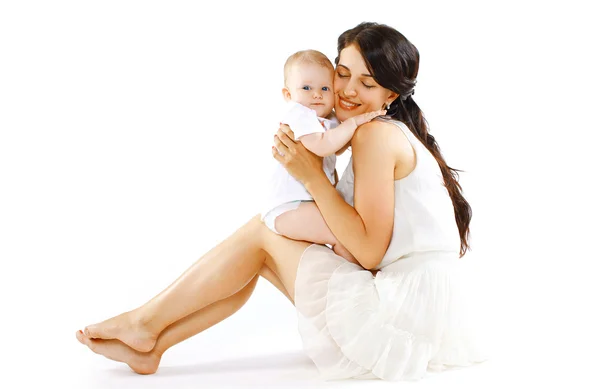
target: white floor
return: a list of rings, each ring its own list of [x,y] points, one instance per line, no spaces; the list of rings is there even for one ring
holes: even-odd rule
[[[81,370],[76,387],[87,388],[175,388],[200,387],[204,388],[249,387],[301,388],[324,387],[336,388],[340,387],[357,386],[364,388],[381,387],[381,385],[402,385],[404,384],[372,380],[368,381],[351,380],[331,382],[318,380],[314,366],[299,350],[262,356],[230,357],[219,361],[186,363],[182,357],[180,361],[172,361],[172,365],[163,366],[155,376],[136,376],[122,367],[103,366],[99,363],[94,364],[95,370],[90,366]],[[449,372],[439,375],[427,377],[417,383],[407,383],[413,385],[418,384],[420,388],[446,388],[451,387],[472,388],[485,386],[489,388],[492,365],[482,366],[475,368]]]

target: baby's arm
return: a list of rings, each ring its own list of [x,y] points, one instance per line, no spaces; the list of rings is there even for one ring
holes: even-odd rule
[[[358,126],[368,122],[378,116],[384,115],[386,112],[384,109],[379,111],[374,111],[352,117],[348,119],[335,128],[324,132],[305,135],[298,138],[306,148],[312,152],[322,157],[326,157],[333,154],[347,145],[352,138],[354,133]]]
[[[349,141],[349,142],[335,153],[337,157],[341,155],[350,147],[351,143],[351,141]]]

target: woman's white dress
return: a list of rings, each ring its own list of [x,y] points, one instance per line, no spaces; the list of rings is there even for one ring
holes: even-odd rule
[[[485,359],[476,348],[467,327],[460,280],[461,261],[459,257],[460,241],[452,203],[444,184],[439,166],[431,154],[403,123],[390,120],[405,134],[414,149],[416,157],[416,168],[406,177],[395,182],[395,199],[394,224],[391,242],[375,276],[369,271],[347,261],[325,246],[315,244],[308,247],[301,258],[295,286],[295,301],[299,323],[299,330],[305,351],[314,362],[324,379],[365,378],[380,378],[386,380],[412,380],[422,378],[428,370],[440,370],[452,366],[466,366]],[[337,186],[339,192],[349,204],[353,205],[354,176],[351,159]]]

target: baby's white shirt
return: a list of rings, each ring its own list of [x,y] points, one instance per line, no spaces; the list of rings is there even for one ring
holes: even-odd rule
[[[265,195],[261,213],[263,217],[271,210],[280,205],[288,202],[302,200],[312,200],[312,197],[300,182],[290,175],[287,171],[277,160],[273,159],[273,168],[269,183],[266,188],[267,192]],[[326,118],[322,118],[318,117],[315,111],[296,102],[291,101],[286,103],[284,112],[280,121],[281,123],[288,124],[294,133],[296,142],[302,136],[314,133],[323,132],[338,126],[340,123],[333,114]],[[336,154],[323,158],[323,169],[331,183],[335,185],[335,176]]]

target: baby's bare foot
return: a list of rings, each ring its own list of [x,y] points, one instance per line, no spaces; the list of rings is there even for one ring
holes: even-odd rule
[[[136,311],[130,311],[122,314],[102,322],[85,327],[83,332],[86,337],[93,339],[117,339],[134,349],[143,352],[148,352],[152,350],[156,342],[158,335],[149,330],[142,320],[139,320],[136,316]]]
[[[112,360],[125,363],[135,372],[139,374],[152,374],[157,371],[161,357],[153,352],[144,353],[134,350],[118,340],[91,339],[86,336],[79,330],[76,334],[77,339],[83,344],[87,346],[94,352]]]

